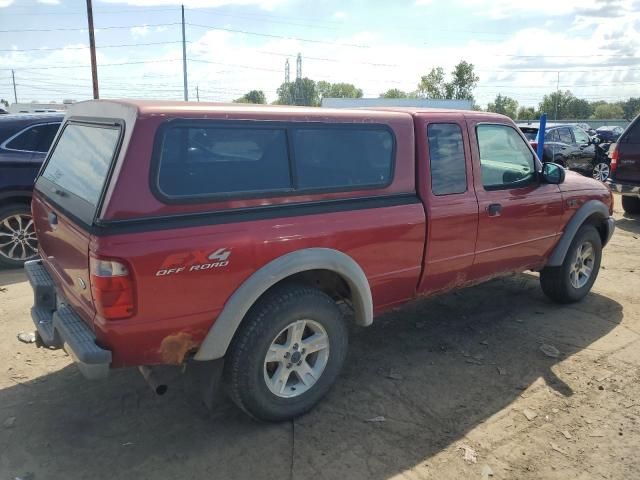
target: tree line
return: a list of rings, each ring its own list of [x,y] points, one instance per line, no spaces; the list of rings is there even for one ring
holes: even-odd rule
[[[612,102],[600,101],[590,101],[576,97],[571,91],[558,91],[545,95],[537,107],[520,106],[514,98],[499,94],[484,109],[475,103],[474,92],[480,78],[475,74],[474,65],[465,61],[460,61],[453,69],[448,76],[442,67],[436,67],[421,77],[415,91],[404,91],[393,87],[380,94],[380,98],[394,99],[405,98],[471,100],[474,109],[503,114],[515,120],[529,120],[538,119],[542,113],[546,113],[550,119],[564,120],[569,119],[625,119],[630,120],[640,113],[640,98],[630,98],[625,101]],[[277,90],[277,99],[272,103],[282,105],[320,106],[323,98],[362,98],[363,90],[350,83],[332,83],[325,81],[315,81],[306,77],[289,82],[283,82]],[[250,103],[263,104],[267,103],[265,93],[260,90],[253,90],[233,101],[237,103]]]

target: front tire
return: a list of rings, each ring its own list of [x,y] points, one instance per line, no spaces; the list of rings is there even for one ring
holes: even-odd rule
[[[622,196],[622,205],[623,209],[626,213],[633,214],[640,214],[640,197],[626,196]]]
[[[267,421],[284,421],[306,413],[326,394],[337,378],[346,357],[348,344],[348,331],[341,311],[332,298],[317,289],[302,286],[291,285],[276,288],[251,309],[230,346],[224,370],[224,380],[227,392],[236,405],[256,419]]]
[[[600,266],[602,251],[602,242],[598,232],[592,225],[584,225],[577,232],[567,252],[562,266],[556,267],[545,267],[540,274],[540,279],[542,290],[550,299],[563,304],[577,302],[586,296],[591,289],[597,277]]]
[[[593,167],[592,173],[592,177],[597,180],[601,182],[606,182],[610,175],[610,167],[608,163],[600,161]]]
[[[0,208],[0,268],[19,268],[23,266],[26,261],[36,258],[38,254],[36,235],[29,206],[26,204],[11,204]]]

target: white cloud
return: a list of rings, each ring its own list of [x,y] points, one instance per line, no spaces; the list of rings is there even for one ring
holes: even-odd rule
[[[13,2],[15,0],[0,0],[0,8],[4,8],[10,6]]]
[[[240,5],[247,6],[256,6],[265,10],[271,10],[277,6],[285,2],[287,0],[102,0],[103,3],[124,4],[135,6],[162,6],[173,5],[178,6],[182,4],[188,8],[216,8],[224,6],[236,6]]]
[[[415,3],[416,6],[424,6],[431,5],[433,2],[433,0],[416,0]]]
[[[148,35],[151,31],[150,27],[146,25],[141,26],[133,27],[130,30],[132,36],[137,37],[143,37]]]
[[[457,0],[464,5],[474,10],[477,14],[491,17],[497,19],[507,18],[518,15],[532,13],[544,16],[558,16],[574,14],[582,14],[600,16],[614,14],[618,15],[625,11],[633,10],[633,0],[540,0],[528,2],[524,1],[502,0]]]
[[[347,18],[347,13],[343,11],[337,11],[333,14],[333,18],[339,20],[343,20]]]
[[[60,0],[37,0],[37,2],[41,4],[52,5],[56,5],[60,4]]]

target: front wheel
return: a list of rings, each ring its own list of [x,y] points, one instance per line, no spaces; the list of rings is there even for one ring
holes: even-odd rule
[[[568,250],[562,265],[558,267],[545,267],[540,274],[540,281],[543,292],[550,298],[559,303],[571,303],[579,301],[589,293],[597,277],[600,266],[602,251],[602,242],[598,232],[592,225],[585,225],[579,229]]]
[[[36,234],[29,206],[25,204],[12,204],[7,206],[0,208],[0,267],[17,268],[22,267],[25,261],[36,258],[38,254]]]
[[[233,401],[248,414],[258,419],[268,421],[281,421],[297,417],[311,409],[328,391],[337,378],[346,357],[348,341],[348,332],[341,311],[331,297],[318,290],[302,286],[283,286],[269,294],[250,310],[230,347],[225,365],[224,378],[227,391]]]
[[[609,178],[610,172],[610,167],[608,163],[604,162],[598,162],[594,167],[592,173],[593,178],[602,182],[604,182]]]

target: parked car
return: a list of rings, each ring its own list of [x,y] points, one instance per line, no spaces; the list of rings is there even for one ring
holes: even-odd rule
[[[529,143],[508,117],[489,113],[411,109],[351,110],[165,102],[90,101],[72,105],[36,183],[32,209],[42,257],[24,265],[36,298],[31,314],[44,345],[65,346],[87,378],[104,378],[113,367],[137,366],[156,391],[165,391],[153,379],[153,364],[194,364],[213,369],[224,358],[222,382],[236,404],[255,418],[280,422],[311,410],[336,380],[346,358],[348,343],[347,318],[368,327],[378,314],[420,296],[444,292],[514,272],[539,270],[543,293],[559,303],[577,302],[588,294],[598,274],[602,250],[614,232],[611,191],[601,183],[570,172],[553,163],[540,164]]]
[[[30,210],[31,194],[35,177],[43,161],[63,118],[63,114],[45,115],[19,115],[9,114],[0,116],[0,267],[21,267],[24,262],[37,256],[37,243]]]
[[[607,180],[610,169],[609,165],[610,160],[604,151],[596,146],[598,142],[594,142],[585,131],[575,125],[553,124],[548,124],[545,130],[545,136],[543,161],[557,163],[570,170],[574,170],[582,174],[603,182]],[[539,129],[539,124],[518,125],[534,148],[538,148],[536,142]]]
[[[596,129],[595,135],[599,138],[601,143],[616,143],[624,131],[623,127],[617,126],[601,126]]]
[[[627,128],[620,137],[618,142],[611,148],[611,176],[608,183],[613,190],[622,194],[622,205],[625,212],[632,214],[640,214],[640,115]]]

